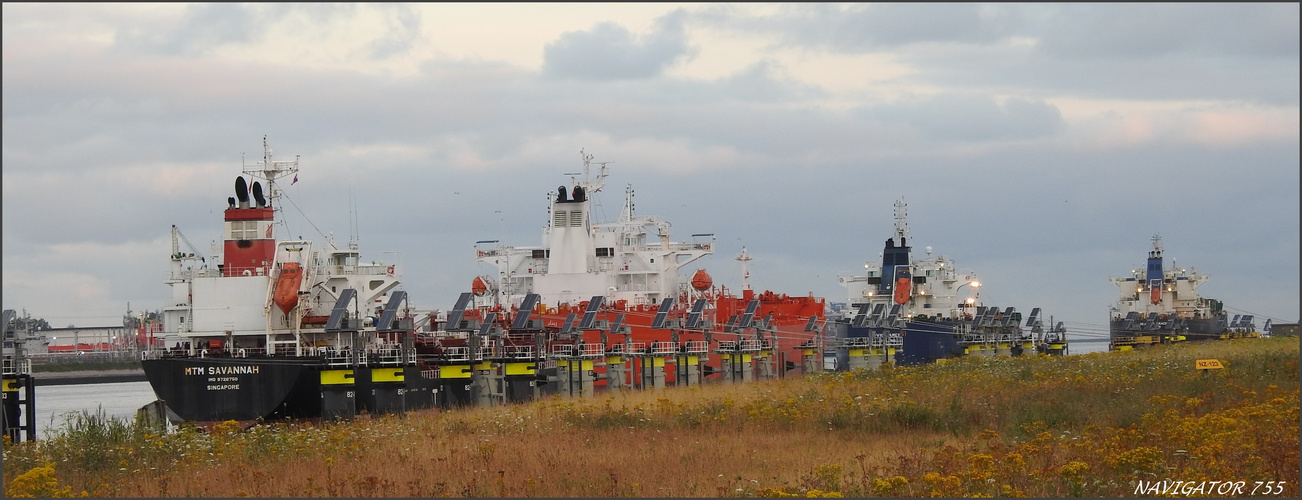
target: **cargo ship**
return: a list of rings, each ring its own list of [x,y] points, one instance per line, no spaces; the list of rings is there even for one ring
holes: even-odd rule
[[[396,263],[364,262],[355,238],[342,247],[329,238],[320,246],[306,240],[276,238],[281,180],[297,174],[300,160],[275,160],[263,137],[264,161],[244,165],[223,213],[224,233],[221,255],[210,258],[193,249],[184,253],[179,243],[186,240],[175,225],[172,229],[170,269],[165,282],[172,288],[172,298],[163,311],[161,341],[142,352],[142,367],[155,393],[165,405],[171,419],[197,422],[240,421],[280,418],[349,418],[361,412],[384,413],[436,405],[436,380],[423,376],[415,358],[414,338],[415,318],[400,282],[401,270]]]
[[[891,361],[899,365],[918,365],[965,355],[1020,355],[1030,353],[1061,355],[1067,352],[1066,332],[1062,323],[1043,318],[1038,307],[1025,317],[1013,307],[1001,308],[981,304],[979,292],[982,285],[974,271],[959,270],[952,259],[942,255],[934,255],[931,247],[924,247],[925,256],[914,258],[910,244],[906,204],[901,200],[895,203],[893,236],[886,240],[878,260],[865,263],[865,274],[838,278],[847,291],[848,316],[828,324],[829,353],[835,353],[837,367],[872,369]]]
[[[1128,350],[1138,347],[1192,340],[1209,340],[1260,336],[1253,315],[1236,315],[1229,317],[1221,301],[1201,296],[1196,290],[1211,277],[1200,273],[1195,269],[1172,266],[1166,267],[1160,235],[1154,235],[1145,268],[1133,269],[1128,276],[1114,277],[1109,280],[1119,287],[1120,296],[1111,310],[1109,329],[1110,350]]]
[[[605,223],[592,219],[592,196],[601,190],[609,173],[607,163],[592,164],[593,156],[581,151],[582,173],[570,174],[570,184],[557,187],[550,196],[540,246],[510,246],[491,239],[474,244],[476,261],[492,267],[496,272],[473,279],[471,303],[457,313],[462,320],[481,322],[492,313],[505,332],[523,307],[528,310],[536,331],[547,335],[549,349],[571,352],[587,349],[595,363],[583,365],[598,387],[639,383],[632,374],[663,367],[663,383],[695,383],[705,378],[750,377],[750,369],[756,366],[775,377],[798,368],[818,333],[812,324],[825,314],[825,300],[819,297],[751,290],[746,265],[751,258],[744,248],[737,258],[743,271],[740,293],[716,285],[708,272],[698,268],[685,280],[682,275],[693,262],[714,252],[714,234],[694,233],[691,241],[672,242],[667,220],[636,213],[632,186],[626,188],[619,218]],[[607,369],[618,358],[606,354],[637,354],[623,376]]]

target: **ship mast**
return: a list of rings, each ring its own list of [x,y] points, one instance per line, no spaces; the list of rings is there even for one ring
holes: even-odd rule
[[[747,267],[747,263],[752,259],[747,252],[744,246],[743,247],[740,254],[734,259],[741,263],[742,285],[742,291],[751,290],[748,280],[750,274]]]
[[[581,174],[577,173],[568,173],[564,175],[571,175],[571,181],[583,187],[584,191],[589,194],[595,193],[604,187],[604,180],[608,175],[607,165],[614,162],[597,162],[599,169],[595,182],[590,179],[590,165],[594,155],[586,153],[582,148],[580,152],[583,160],[583,170]],[[578,183],[575,176],[582,175],[582,183]]]
[[[280,198],[281,192],[275,183],[279,179],[296,174],[299,169],[299,155],[295,155],[293,160],[272,161],[272,151],[268,145],[265,134],[263,139],[264,153],[264,160],[251,164],[243,164],[243,173],[266,181],[268,188],[268,205],[278,210],[280,205],[271,202]]]
[[[895,208],[894,211],[895,223],[894,227],[895,235],[899,240],[901,246],[906,246],[906,239],[908,236],[908,226],[906,220],[906,204],[902,198],[894,204]]]

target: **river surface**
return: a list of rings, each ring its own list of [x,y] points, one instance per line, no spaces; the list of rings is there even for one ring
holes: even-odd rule
[[[35,386],[35,394],[36,428],[38,437],[45,438],[48,432],[54,432],[62,427],[65,413],[87,411],[93,413],[100,409],[109,417],[133,421],[137,410],[143,406],[158,399],[147,381],[129,382]]]

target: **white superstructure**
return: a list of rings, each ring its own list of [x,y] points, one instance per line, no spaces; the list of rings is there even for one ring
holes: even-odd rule
[[[526,292],[540,294],[541,303],[554,307],[560,304],[577,304],[600,294],[609,303],[623,302],[630,306],[657,304],[662,298],[677,297],[691,288],[680,282],[679,269],[713,251],[714,235],[708,234],[694,235],[696,242],[671,242],[668,223],[653,216],[635,215],[633,189],[627,186],[619,220],[607,223],[593,223],[591,195],[602,189],[607,174],[607,165],[601,162],[595,180],[589,178],[592,156],[582,152],[583,173],[572,175],[569,187],[561,186],[550,196],[548,225],[543,228],[541,246],[502,246],[497,240],[476,242],[475,247],[477,261],[495,266],[497,274],[487,290],[502,307],[519,306]]]
[[[883,304],[888,311],[895,303],[900,305],[899,316],[905,318],[924,316],[954,319],[969,317],[978,303],[980,283],[975,273],[969,270],[959,271],[953,260],[943,255],[934,255],[931,246],[925,247],[925,257],[915,259],[911,257],[908,244],[909,230],[906,218],[906,204],[901,200],[895,203],[894,238],[887,240],[886,247],[878,256],[878,260],[865,262],[865,274],[838,278],[847,291],[847,304],[852,312],[860,304]],[[908,281],[904,291],[898,291],[900,276],[906,276]]]
[[[298,172],[298,159],[274,162],[264,140],[265,160],[245,167],[243,173],[267,182],[269,197],[264,198],[258,181],[252,182],[254,200],[250,201],[243,176],[236,181],[236,197],[231,197],[225,215],[223,254],[211,257],[181,252],[179,242],[183,237],[174,225],[172,229],[171,268],[164,282],[172,287],[172,300],[163,311],[163,335],[193,350],[208,345],[210,340],[222,340],[225,349],[244,349],[246,354],[256,352],[301,355],[304,348],[342,345],[335,335],[325,333],[324,324],[344,289],[356,289],[357,299],[350,310],[356,317],[377,316],[390,292],[400,287],[400,270],[397,265],[362,261],[356,240],[341,248],[328,236],[322,249],[304,240],[276,241],[274,233],[280,193],[275,181]]]

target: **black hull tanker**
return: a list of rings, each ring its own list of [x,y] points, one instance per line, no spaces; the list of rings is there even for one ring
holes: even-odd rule
[[[1110,315],[1110,350],[1128,350],[1138,347],[1192,340],[1212,340],[1260,336],[1256,329],[1252,315],[1227,316],[1221,301],[1203,297],[1195,290],[1210,277],[1191,268],[1165,268],[1160,236],[1154,236],[1145,269],[1133,269],[1131,275],[1110,279],[1119,286],[1120,296]]]
[[[164,310],[163,341],[144,353],[142,363],[147,379],[174,419],[203,422],[279,418],[348,418],[358,413],[388,413],[435,406],[440,382],[436,370],[417,362],[414,318],[399,280],[400,271],[395,264],[361,261],[356,240],[341,247],[328,239],[320,248],[305,240],[278,240],[274,234],[280,194],[277,180],[297,173],[299,160],[273,161],[264,139],[265,160],[244,167],[244,174],[266,182],[267,192],[259,181],[248,182],[243,174],[235,182],[236,197],[228,198],[224,216],[224,243],[221,256],[207,257],[180,250],[180,230],[172,228],[171,270],[166,281],[173,289],[173,298]]]
[[[852,311],[851,317],[829,325],[829,335],[837,352],[838,364],[850,369],[873,368],[892,361],[900,365],[918,365],[966,355],[1021,355],[1025,353],[1066,354],[1065,330],[1060,322],[1056,326],[1049,319],[1049,330],[1045,331],[1038,307],[1026,318],[1012,307],[1001,310],[996,307],[978,305],[980,283],[973,272],[957,270],[953,261],[944,256],[933,256],[931,247],[925,247],[926,257],[914,259],[907,241],[908,231],[904,203],[900,201],[895,204],[895,236],[886,240],[879,262],[867,262],[865,276],[841,277],[840,282],[848,288],[847,303]]]

